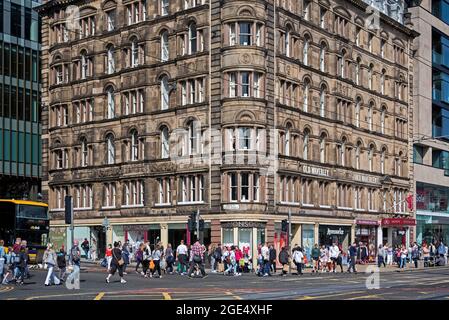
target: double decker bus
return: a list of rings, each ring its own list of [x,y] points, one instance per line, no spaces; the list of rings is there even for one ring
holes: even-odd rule
[[[29,250],[29,258],[31,263],[41,263],[44,250],[45,252],[49,234],[49,228],[48,205],[44,203],[24,200],[12,200],[0,199],[0,239],[4,240],[6,246],[13,246],[16,238],[20,238],[27,241],[27,245]]]

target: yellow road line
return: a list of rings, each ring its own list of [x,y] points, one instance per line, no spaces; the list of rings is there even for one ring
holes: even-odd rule
[[[50,295],[37,296],[33,296],[23,299],[26,300],[31,300],[45,298],[61,297],[62,296],[66,297],[73,296],[91,295],[94,295],[98,293],[94,292],[88,292],[86,293],[66,294]]]
[[[364,292],[366,291],[355,291],[351,292],[339,293],[326,295],[307,296],[303,296],[296,299],[297,300],[308,300],[325,298],[338,296],[355,294]]]
[[[242,300],[242,298],[240,296],[236,295],[235,296],[232,292],[228,291],[224,293],[227,295],[228,295],[232,296],[234,299],[238,300]]]
[[[15,287],[8,286],[0,288],[0,293],[12,291],[14,288]]]
[[[96,300],[101,300],[105,294],[104,292],[102,292],[98,293],[98,295],[93,299]]]
[[[364,299],[368,299],[379,298],[379,295],[373,294],[375,295],[369,295],[361,296],[345,299],[346,300],[353,300]]]
[[[164,300],[172,300],[172,297],[170,296],[168,292],[163,292],[162,294],[164,298]]]

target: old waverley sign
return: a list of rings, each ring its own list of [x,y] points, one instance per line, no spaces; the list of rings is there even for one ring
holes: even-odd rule
[[[302,169],[303,173],[315,175],[322,176],[330,177],[329,170],[329,169],[322,168],[318,167],[315,167],[307,165],[303,165]]]

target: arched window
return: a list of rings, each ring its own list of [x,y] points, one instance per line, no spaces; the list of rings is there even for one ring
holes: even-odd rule
[[[385,174],[385,167],[386,153],[386,149],[384,148],[382,148],[381,155],[380,163],[381,165],[381,173],[384,174]]]
[[[346,148],[346,139],[345,136],[342,140],[340,147],[339,153],[340,163],[341,166],[345,166],[346,164],[345,158]]]
[[[88,165],[88,155],[89,157],[87,142],[85,138],[84,138],[82,139],[81,140],[81,166],[84,167]]]
[[[374,151],[374,146],[372,145],[369,146],[368,159],[368,168],[371,173],[373,170]]]
[[[164,62],[169,60],[169,49],[168,34],[168,30],[167,32],[166,30],[161,33],[161,61]]]
[[[361,59],[358,57],[356,61],[355,72],[355,81],[356,85],[360,85],[360,69]]]
[[[308,79],[306,79],[303,88],[303,111],[308,112],[309,100],[309,95],[310,85]]]
[[[402,156],[403,156],[402,152],[399,152],[398,158],[396,160],[396,172],[397,176],[401,177],[402,175]]]
[[[355,165],[356,169],[360,170],[360,164],[361,148],[361,144],[362,143],[358,142],[356,147],[355,154]]]
[[[385,94],[385,77],[386,71],[387,70],[383,69],[381,74],[380,83],[380,88],[381,94]]]
[[[373,88],[373,68],[374,68],[373,64],[370,64],[368,72],[368,86],[371,91]]]
[[[114,51],[114,47],[111,45],[110,45],[107,50],[107,70],[108,74],[111,74],[115,72],[115,66]]]
[[[308,61],[309,45],[310,39],[306,36],[304,40],[303,51],[303,64],[307,66],[308,66]]]
[[[372,102],[369,103],[368,112],[368,129],[372,131],[373,129],[373,115],[374,103]]]
[[[290,150],[291,132],[291,126],[289,125],[287,125],[287,128],[285,134],[284,149],[284,153],[286,156],[290,156]]]
[[[107,118],[110,119],[114,118],[115,116],[115,109],[114,90],[111,86],[107,88]]]
[[[106,138],[107,146],[107,164],[114,164],[115,162],[115,149],[114,138],[112,134],[108,134]]]
[[[358,97],[356,101],[355,112],[355,125],[356,127],[360,127],[360,117],[361,103],[361,99],[359,98]]]
[[[345,64],[346,52],[347,51],[343,50],[340,57],[339,56],[338,63],[339,73],[342,78],[346,77],[345,76]]]
[[[325,117],[326,113],[326,107],[325,103],[326,97],[326,87],[324,84],[321,86],[320,95],[320,115],[321,117]]]
[[[84,79],[89,76],[89,68],[88,59],[86,56],[86,51],[82,51],[81,54],[81,79]]]
[[[320,70],[321,72],[325,72],[325,62],[326,48],[326,44],[324,43],[321,44],[320,53]]]
[[[161,15],[164,16],[169,14],[169,0],[160,0],[161,4]]]
[[[306,128],[306,130],[304,130],[303,143],[303,158],[304,160],[308,160],[309,156],[309,132]]]
[[[169,133],[168,128],[164,126],[161,130],[161,155],[163,159],[168,158],[170,154],[169,143]]]
[[[324,133],[322,133],[320,137],[319,147],[320,149],[320,161],[321,163],[325,163],[326,161],[326,134]]]
[[[380,123],[381,129],[381,133],[384,134],[385,132],[385,122],[386,112],[386,108],[384,107],[382,107],[381,114],[381,119]]]
[[[286,56],[289,57],[290,57],[290,46],[291,32],[290,27],[287,27],[284,38],[284,51]]]
[[[161,110],[167,110],[169,107],[169,89],[168,78],[167,76],[163,76],[160,83],[161,106]]]
[[[191,23],[189,26],[188,32],[189,40],[189,54],[193,54],[197,52],[197,28],[195,23]]]
[[[188,127],[188,155],[192,155],[197,154],[198,150],[199,132],[200,134],[197,121],[193,120],[189,122]]]
[[[133,161],[137,161],[139,158],[139,144],[138,133],[136,130],[132,130],[134,131],[131,131],[131,135],[130,156],[130,160]]]
[[[132,40],[131,47],[131,67],[135,67],[139,65],[139,48],[136,37]]]

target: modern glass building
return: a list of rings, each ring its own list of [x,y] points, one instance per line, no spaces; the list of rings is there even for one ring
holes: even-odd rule
[[[0,0],[0,198],[25,198],[37,200],[40,190],[41,166],[41,135],[40,112],[40,53],[41,47],[39,14],[32,9],[41,1],[19,0]]]
[[[420,34],[416,41],[414,96],[415,103],[414,150],[414,176],[416,183],[416,203],[417,223],[416,238],[419,243],[443,241],[446,245],[449,241],[449,0],[423,0],[420,5],[410,9],[414,27]]]

